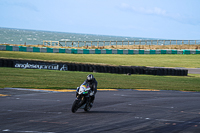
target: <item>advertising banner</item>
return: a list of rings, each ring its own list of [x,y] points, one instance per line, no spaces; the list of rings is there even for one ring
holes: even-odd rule
[[[59,64],[40,62],[34,62],[20,61],[21,62],[16,61],[14,64],[15,69],[16,68],[31,69],[41,69],[56,70],[67,71],[68,69],[67,65],[65,64]]]

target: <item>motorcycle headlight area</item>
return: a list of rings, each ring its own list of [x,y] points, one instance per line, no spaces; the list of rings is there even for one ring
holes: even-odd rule
[[[85,86],[81,86],[79,90],[79,94],[88,94],[88,89],[87,91]]]
[[[83,92],[83,94],[88,94],[88,91],[84,91],[86,92]]]
[[[88,94],[88,91],[79,91],[79,94]]]

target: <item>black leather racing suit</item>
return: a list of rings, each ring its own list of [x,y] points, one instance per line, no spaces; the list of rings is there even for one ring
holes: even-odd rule
[[[91,81],[89,81],[86,79],[83,84],[86,83],[88,83],[90,88],[91,88],[92,91],[94,91],[94,95],[92,97],[91,95],[91,100],[92,104],[95,98],[95,95],[97,91],[97,85],[98,83],[95,78]]]
[[[91,81],[89,81],[86,79],[83,84],[86,83],[88,83],[90,88],[91,88],[92,92],[93,90],[95,95],[97,91],[97,85],[98,83],[95,78]]]

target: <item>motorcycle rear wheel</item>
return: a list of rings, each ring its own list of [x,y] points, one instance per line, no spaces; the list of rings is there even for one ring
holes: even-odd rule
[[[90,105],[86,105],[84,109],[84,111],[88,112],[91,108]]]

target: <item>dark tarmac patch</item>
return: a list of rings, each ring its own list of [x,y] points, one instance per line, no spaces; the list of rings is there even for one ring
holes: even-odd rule
[[[97,93],[94,105],[90,112],[86,112],[82,109],[79,109],[76,114],[71,112],[71,107],[75,97],[75,92],[70,92],[54,93],[46,91],[34,91],[24,90],[4,89],[0,89],[0,94],[9,95],[0,97],[0,106],[1,104],[0,113],[0,132],[15,133],[19,132],[44,133],[83,132],[132,132],[136,133],[145,132],[160,132],[164,133],[175,132],[180,132],[184,133],[189,132],[200,132],[200,93],[196,92],[166,91],[145,91],[129,90],[107,91],[100,91]]]

